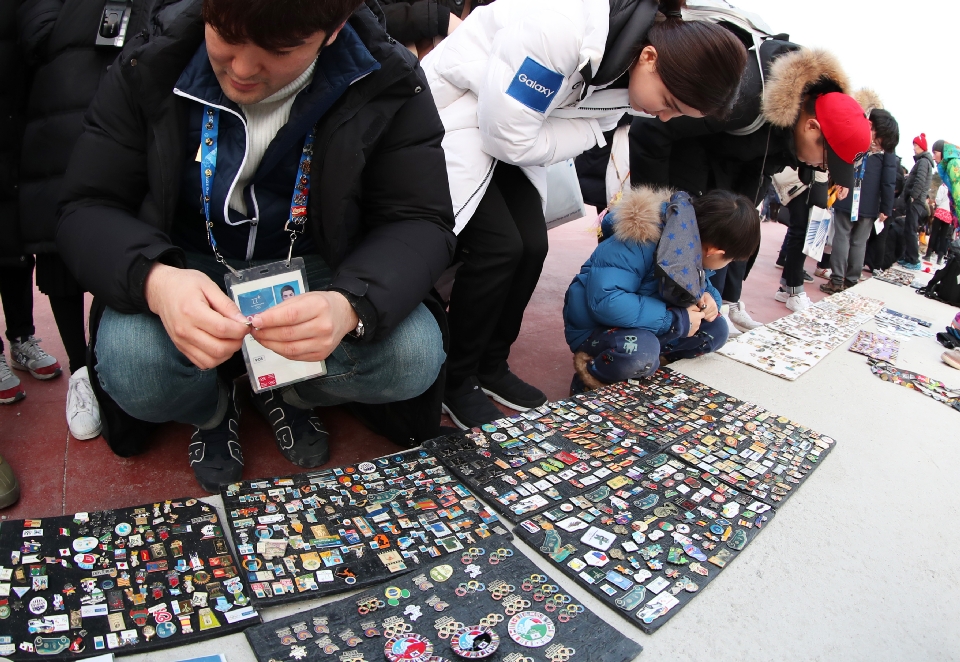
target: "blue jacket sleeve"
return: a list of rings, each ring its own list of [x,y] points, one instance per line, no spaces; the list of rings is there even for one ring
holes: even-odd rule
[[[710,279],[716,272],[708,269],[705,273],[706,275],[706,292],[712,296],[716,302],[718,310],[722,305],[722,297],[718,290],[715,288]]]
[[[652,267],[654,245],[628,246],[618,240],[611,238],[602,243],[596,250],[592,259],[593,264],[586,281],[587,301],[591,316],[598,326],[647,329],[657,336],[669,331],[674,322],[674,317],[669,311],[665,302],[655,297],[640,294],[641,285],[646,274]]]

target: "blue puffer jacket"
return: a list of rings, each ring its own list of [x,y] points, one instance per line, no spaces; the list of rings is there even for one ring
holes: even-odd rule
[[[612,236],[601,243],[583,265],[566,292],[564,308],[565,338],[572,351],[576,351],[592,332],[599,328],[639,328],[648,330],[665,341],[686,336],[690,327],[686,309],[671,307],[659,297],[659,280],[655,267],[656,253],[664,222],[663,214],[671,200],[671,191],[639,187],[625,194],[620,202],[608,212],[603,225],[612,229]],[[706,289],[720,306],[721,296],[707,278]],[[690,255],[691,267],[700,263],[699,255]],[[677,201],[685,193],[677,193],[673,201]]]

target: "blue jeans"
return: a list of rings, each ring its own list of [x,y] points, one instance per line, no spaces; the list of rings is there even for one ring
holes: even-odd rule
[[[151,422],[176,421],[206,428],[214,427],[221,421],[227,408],[226,387],[220,382],[216,369],[202,370],[192,364],[174,345],[158,316],[151,314],[121,314],[107,307],[100,322],[96,347],[97,370],[101,386],[125,412],[138,419]],[[362,344],[341,343],[326,360],[327,375],[282,388],[284,401],[302,409],[354,402],[377,404],[406,400],[424,393],[434,382],[445,359],[440,330],[432,314],[421,304],[382,341]],[[305,262],[310,290],[322,290],[332,281],[332,271],[318,256],[306,256]],[[205,272],[222,288],[225,269],[210,256],[187,254],[187,267]],[[265,263],[228,260],[237,269]]]
[[[634,328],[597,329],[578,348],[578,352],[584,352],[594,358],[588,363],[587,370],[601,382],[612,383],[629,379],[643,378],[652,375],[660,365],[659,358],[661,354],[671,360],[694,358],[717,350],[726,342],[729,330],[721,315],[712,322],[702,321],[699,330],[694,336],[670,340],[659,338],[649,330]]]

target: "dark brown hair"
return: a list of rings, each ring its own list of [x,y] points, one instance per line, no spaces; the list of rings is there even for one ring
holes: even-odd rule
[[[251,42],[267,50],[277,50],[301,45],[305,39],[319,32],[323,32],[328,35],[342,25],[357,8],[363,4],[364,0],[203,0],[202,15],[204,22],[213,27],[222,39],[231,44]]]
[[[728,191],[717,189],[693,199],[692,203],[695,211],[702,246],[724,250],[725,257],[736,261],[749,259],[759,246],[761,237],[761,223],[757,209],[745,196]]]
[[[729,112],[736,98],[747,60],[747,52],[742,42],[729,30],[721,26],[703,21],[685,21],[678,16],[684,0],[660,0],[660,10],[667,18],[657,22],[649,29],[644,45],[653,46],[657,52],[656,69],[665,86],[678,100],[708,116],[723,116]]]
[[[900,140],[899,128],[898,123],[891,113],[883,109],[876,108],[871,111],[869,118],[874,130],[878,142],[884,152],[894,152]]]

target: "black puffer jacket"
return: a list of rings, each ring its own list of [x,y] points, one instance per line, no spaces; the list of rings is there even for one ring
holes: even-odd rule
[[[55,251],[57,208],[64,176],[73,148],[82,131],[82,119],[111,63],[117,58],[120,48],[94,46],[104,6],[103,0],[30,0],[21,6],[18,17],[19,31],[26,58],[35,72],[29,98],[20,173],[21,232],[28,251],[38,253]],[[128,39],[139,31],[146,17],[145,7],[151,0],[134,0],[131,21],[127,31]]]
[[[0,0],[0,267],[26,264],[28,260],[20,240],[17,204],[17,186],[21,139],[23,132],[23,111],[26,99],[26,73],[21,59],[17,37],[16,14],[22,0]]]
[[[448,33],[449,18],[452,13],[459,17],[463,14],[465,0],[379,0],[386,19],[386,28],[391,37],[404,44],[409,44],[436,37],[445,37]],[[472,8],[492,3],[494,0],[474,0],[471,4]]]
[[[930,152],[925,151],[914,157],[915,161],[914,165],[906,179],[904,186],[904,194],[908,200],[923,203],[925,204],[929,191],[933,172],[936,167]]]
[[[423,75],[413,55],[387,36],[370,7],[361,7],[349,21],[380,66],[380,70],[352,84],[317,124],[316,150],[307,226],[327,263],[336,270],[332,286],[361,298],[359,310],[370,340],[383,338],[421,302],[450,261],[454,247],[453,216],[441,143],[443,128]],[[84,287],[119,312],[146,312],[143,285],[154,260],[181,264],[183,251],[169,239],[176,219],[189,102],[173,94],[173,86],[202,42],[201,0],[182,0],[163,10],[172,16],[159,36],[141,33],[128,40],[119,63],[110,68],[85,119],[85,125],[66,175],[57,244],[66,263]]]

